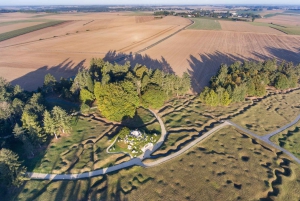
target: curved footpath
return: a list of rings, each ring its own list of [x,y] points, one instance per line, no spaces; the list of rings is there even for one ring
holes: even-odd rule
[[[274,135],[288,128],[297,123],[300,119],[300,115],[298,115],[296,119],[292,122],[286,125],[271,133],[264,136],[259,136],[248,130],[228,120],[225,121],[221,124],[215,127],[198,138],[189,144],[179,151],[170,155],[150,163],[145,164],[141,161],[148,158],[151,158],[151,154],[159,148],[163,143],[168,133],[167,132],[164,124],[160,117],[156,113],[151,110],[148,111],[152,112],[159,122],[161,129],[161,137],[151,150],[147,150],[145,153],[140,156],[123,163],[106,168],[101,169],[89,172],[74,174],[49,174],[29,172],[27,174],[31,179],[46,180],[71,180],[87,178],[101,175],[133,166],[151,167],[156,166],[163,163],[168,161],[182,154],[195,145],[220,129],[226,126],[233,126],[238,129],[256,138],[281,151],[290,157],[294,160],[300,165],[300,160],[288,151],[270,141],[269,138]]]

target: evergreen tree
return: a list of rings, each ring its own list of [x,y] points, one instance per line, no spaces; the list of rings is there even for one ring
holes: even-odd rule
[[[277,77],[275,81],[275,86],[277,89],[281,89],[281,90],[289,88],[289,81],[287,77],[287,76],[282,73],[280,73]]]
[[[220,101],[220,104],[224,106],[227,106],[231,103],[232,99],[231,101],[230,96],[227,91],[224,91],[222,95],[222,97]]]
[[[25,177],[26,169],[25,167],[21,165],[21,162],[17,160],[19,158],[17,154],[8,149],[2,148],[0,151],[0,183],[1,183],[8,187],[12,186],[16,186],[18,187],[23,184],[24,181],[29,179]]]
[[[57,81],[56,80],[54,76],[49,73],[45,75],[43,87],[46,93],[51,92],[53,92]]]
[[[217,92],[216,94],[215,91],[211,89],[208,93],[205,98],[205,103],[211,106],[217,106],[219,103]]]

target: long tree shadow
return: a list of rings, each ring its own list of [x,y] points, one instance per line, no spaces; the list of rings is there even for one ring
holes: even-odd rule
[[[114,63],[115,62],[119,64],[125,64],[125,62],[129,61],[133,67],[137,64],[140,64],[145,65],[149,68],[155,70],[155,69],[159,69],[167,73],[174,73],[173,69],[163,56],[162,55],[161,60],[156,59],[152,59],[149,55],[135,54],[134,55],[131,53],[127,54],[123,53],[118,53],[115,51],[108,51],[102,60],[107,61]]]
[[[46,65],[37,69],[37,70],[30,72],[10,82],[14,85],[18,84],[19,85],[26,90],[36,90],[38,87],[43,85],[45,75],[49,73],[53,75],[59,81],[61,77],[66,78],[74,77],[80,69],[84,68],[84,64],[86,60],[83,60],[76,64],[71,60],[67,59],[55,66],[48,66]]]
[[[204,87],[209,85],[210,79],[212,76],[216,75],[217,72],[222,64],[226,64],[229,65],[237,61],[251,60],[250,58],[246,58],[241,56],[237,56],[229,54],[225,54],[220,52],[216,52],[213,54],[199,54],[199,57],[197,58],[191,54],[189,59],[187,60],[189,64],[190,68],[188,71],[189,75],[190,73],[191,79],[192,90],[194,93],[198,93],[202,91]]]
[[[299,64],[300,62],[300,48],[299,48],[294,51],[289,50],[280,48],[270,47],[266,47],[265,49],[267,50],[272,57],[273,58],[277,59],[278,61],[282,61],[284,60],[288,62],[292,62],[295,64]],[[254,55],[259,58],[263,60],[266,60],[271,58],[267,56],[259,53],[257,52],[253,52]]]

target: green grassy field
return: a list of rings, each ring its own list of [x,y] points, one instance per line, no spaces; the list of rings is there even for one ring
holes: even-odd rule
[[[86,153],[93,149],[94,143],[96,147],[100,143],[104,140],[107,140],[107,138],[100,140],[101,142],[98,142],[98,138],[102,139],[101,138],[106,132],[109,137],[110,132],[113,132],[115,128],[111,125],[110,125],[87,118],[79,117],[73,117],[73,123],[72,130],[71,134],[62,136],[58,139],[52,139],[45,152],[39,152],[37,156],[32,159],[25,160],[28,171],[32,171],[46,173],[60,173],[70,171],[72,166],[83,161],[91,161],[92,164],[86,164],[88,170],[93,169],[93,164],[93,163],[97,161],[97,158],[91,159],[90,155]],[[72,167],[77,171],[83,171],[86,169],[82,168]]]
[[[249,23],[256,26],[266,26],[276,29],[289,35],[300,35],[300,27],[298,26],[294,26],[282,25],[272,24],[260,22],[247,22]]]
[[[273,136],[270,140],[276,144],[286,149],[292,153],[297,157],[300,159],[300,122],[298,122],[298,123],[284,131],[278,134]]]
[[[17,20],[4,22],[0,22],[0,27],[3,26],[15,24],[25,23],[32,22],[48,22],[52,20],[42,19],[33,19],[31,20]]]
[[[200,196],[202,200],[298,200],[300,197],[299,187],[300,189],[300,167],[283,158],[284,156],[268,149],[268,147],[255,141],[231,127],[226,127],[216,133],[204,142],[199,144],[180,156],[176,158],[158,166],[149,168],[135,167],[122,170],[102,176],[82,180],[70,181],[36,181],[34,180],[26,182],[24,186],[5,200],[40,200],[44,201],[53,200],[199,200]],[[275,187],[276,191],[272,192]]]
[[[184,146],[188,142],[192,140],[199,135],[199,133],[206,127],[207,130],[209,130],[212,123],[216,123],[220,119],[229,117],[228,116],[243,110],[243,108],[252,103],[251,101],[247,101],[243,103],[232,104],[227,107],[211,107],[201,103],[198,97],[192,96],[187,96],[187,97],[178,99],[174,99],[169,101],[164,108],[159,111],[158,115],[161,116],[169,133],[161,148],[156,151],[153,155],[161,155],[169,153],[178,150],[180,146]]]
[[[191,19],[195,22],[194,24],[188,27],[188,29],[192,29],[205,30],[221,30],[221,26],[219,22],[217,21],[219,20],[211,19],[206,19],[196,18]]]
[[[296,90],[285,94],[278,94],[269,96],[239,115],[233,118],[232,121],[250,130],[259,135],[264,135],[270,133],[275,130],[289,123],[295,119],[300,113],[299,101],[300,97],[300,90]]]
[[[19,36],[25,34],[42,29],[53,26],[60,24],[66,21],[51,21],[49,22],[45,22],[45,23],[32,26],[16,30],[0,34],[0,41],[2,41]]]
[[[29,172],[30,171],[45,173],[78,173],[111,166],[125,161],[130,159],[130,157],[124,154],[119,153],[117,154],[110,154],[106,153],[106,149],[110,146],[113,141],[115,136],[122,127],[122,126],[113,124],[108,122],[108,123],[101,119],[96,120],[89,117],[78,116],[72,118],[72,132],[68,135],[63,135],[58,139],[52,139],[49,145],[36,152],[36,156],[34,158],[24,160]],[[161,130],[158,122],[153,115],[147,110],[143,108],[139,108],[134,118],[128,119],[124,122],[124,125],[131,125],[133,129],[137,128],[150,134],[156,133],[158,138],[159,138]],[[57,98],[48,98],[47,101],[51,103],[59,101]],[[65,106],[65,102],[60,101],[61,106]],[[23,158],[25,159],[25,154],[20,153]],[[15,152],[21,152],[17,148]]]

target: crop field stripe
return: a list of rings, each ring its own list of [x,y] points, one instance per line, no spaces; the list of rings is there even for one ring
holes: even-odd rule
[[[140,41],[139,42],[128,46],[118,50],[119,51],[127,51],[135,47],[145,43],[152,39],[154,39],[164,34],[164,33],[168,33],[166,32],[170,31],[176,27],[178,26],[172,26],[153,35]]]
[[[50,21],[52,22],[48,22],[41,24],[33,26],[20,29],[4,33],[0,34],[0,41],[8,40],[9,39],[25,34],[32,32],[49,27],[58,25],[67,21]]]

